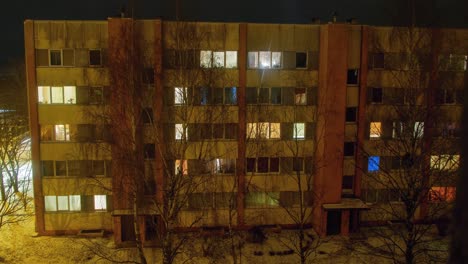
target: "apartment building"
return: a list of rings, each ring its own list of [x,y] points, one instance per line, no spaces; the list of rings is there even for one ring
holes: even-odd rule
[[[412,96],[397,88],[408,88],[395,78],[395,71],[410,72],[411,63],[400,58],[409,51],[404,41],[396,42],[391,38],[394,28],[339,23],[319,24],[273,24],[182,22],[110,18],[106,21],[26,21],[24,25],[27,79],[32,143],[33,171],[37,232],[42,235],[75,234],[82,230],[105,230],[114,234],[117,243],[134,239],[133,223],[135,214],[145,242],[154,241],[156,232],[163,232],[164,211],[171,202],[177,209],[174,222],[178,228],[194,228],[233,226],[240,228],[277,225],[294,227],[299,221],[291,215],[304,213],[303,222],[312,226],[321,236],[354,232],[362,223],[375,221],[372,214],[374,205],[393,197],[396,190],[384,185],[371,189],[367,185],[369,176],[396,172],[407,152],[400,155],[385,150],[386,142],[397,141],[404,131],[430,145],[434,137],[424,136],[435,130],[440,137],[450,136],[450,142],[456,142],[461,112],[461,90],[465,79],[468,30],[426,30],[432,34],[448,32],[453,41],[422,52],[429,55],[429,62],[445,62],[452,85],[441,88],[435,84],[436,76],[431,74],[427,83],[432,96],[414,105],[436,105],[442,107],[448,118],[437,126],[428,126],[429,120],[413,120],[411,129],[400,120],[392,105],[412,105]],[[443,173],[455,174],[459,158],[455,146],[452,152],[436,151],[423,160]],[[443,194],[445,200],[453,199],[453,182],[447,181],[445,185],[433,186],[433,193]],[[174,185],[178,178],[189,185],[177,189]]]

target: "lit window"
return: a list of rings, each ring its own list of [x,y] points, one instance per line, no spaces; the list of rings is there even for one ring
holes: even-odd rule
[[[70,141],[70,129],[68,124],[64,125],[55,125],[55,140],[60,141]]]
[[[187,127],[183,127],[185,126],[182,124],[175,124],[175,139],[177,140],[181,140],[186,139]]]
[[[38,89],[38,102],[40,103],[47,104],[51,103],[50,98],[51,98],[50,91],[50,87],[48,86],[39,86]]]
[[[370,137],[371,139],[380,138],[381,136],[381,122],[371,122],[370,125]]]
[[[51,90],[51,103],[55,104],[56,103],[64,103],[63,92],[63,87],[52,87]]]
[[[175,87],[174,92],[174,103],[177,104],[186,104],[187,100],[187,88],[185,87]]]
[[[281,68],[281,52],[272,52],[272,68]]]
[[[236,68],[237,66],[237,51],[226,51],[226,68]]]
[[[45,207],[45,211],[57,211],[57,207],[56,196],[46,196],[44,197]]]
[[[58,211],[67,211],[69,210],[68,197],[69,196],[57,196]]]
[[[247,138],[273,139],[279,139],[281,134],[280,131],[280,123],[274,123],[263,122],[259,123],[248,123],[247,126]]]
[[[188,175],[188,165],[187,160],[176,160],[175,163],[175,175]]]
[[[270,133],[269,138],[274,139],[279,139],[280,137],[280,123],[270,123]]]
[[[64,86],[64,103],[67,104],[76,104],[76,87],[74,86]]]
[[[413,133],[414,137],[418,138],[422,138],[424,134],[424,122],[415,122],[414,127],[414,131]]]
[[[306,89],[304,88],[295,88],[295,104],[298,105],[305,105],[307,101],[306,96]]]
[[[456,191],[456,187],[432,187],[429,194],[429,200],[432,201],[446,201],[450,202],[455,200]]]
[[[50,65],[53,66],[60,66],[62,65],[61,50],[50,50]]]
[[[430,163],[431,163],[431,169],[448,170],[457,170],[459,167],[459,162],[460,156],[458,155],[452,155],[444,154],[442,155],[433,155],[432,154]]]
[[[256,138],[257,136],[257,123],[247,123],[247,138]]]
[[[212,51],[203,50],[201,51],[200,52],[200,66],[206,68],[210,68],[212,65]]]
[[[262,123],[258,123],[258,132],[257,136],[258,138],[262,138],[264,139],[269,138],[269,123],[264,122]]]
[[[217,68],[222,67],[224,67],[224,52],[214,51],[213,54],[213,64],[212,66]]]
[[[214,169],[215,173],[222,174],[231,174],[235,173],[235,165],[236,167],[235,159],[220,159],[216,158],[218,159],[214,159]]]
[[[80,195],[70,195],[69,197],[70,211],[80,211],[81,209],[81,199]]]
[[[259,61],[258,52],[248,52],[248,64],[249,68],[257,68],[259,67],[258,62]]]
[[[52,87],[46,86],[38,86],[38,103],[48,104],[52,103],[53,104],[76,104],[76,86],[64,86],[66,87],[56,86]]]
[[[378,156],[370,156],[368,159],[368,172],[375,172],[379,171],[380,159],[380,157]]]
[[[294,125],[293,130],[294,128],[293,134],[293,138],[296,139],[304,139],[305,137],[305,123],[294,123]]]
[[[94,209],[97,210],[106,210],[107,208],[107,202],[106,195],[94,195]]]
[[[262,68],[271,68],[271,52],[267,51],[260,51],[259,54],[259,67]]]

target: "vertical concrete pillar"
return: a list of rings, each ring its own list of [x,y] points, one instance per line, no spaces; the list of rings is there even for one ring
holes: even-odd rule
[[[163,77],[163,53],[162,30],[162,21],[159,19],[155,21],[155,27],[154,66],[155,79],[154,86],[155,92],[153,98],[153,108],[155,129],[156,129],[155,133],[157,140],[155,145],[156,149],[155,163],[156,191],[156,201],[162,205],[163,201],[164,174],[165,174],[163,157],[160,153],[165,151],[164,136],[164,128],[162,116],[164,104]]]
[[[29,118],[29,122],[31,137],[31,148],[32,170],[33,181],[34,201],[36,217],[35,226],[35,231],[43,235],[45,231],[44,208],[44,198],[42,188],[42,182],[40,170],[40,132],[38,114],[38,92],[37,87],[36,72],[34,32],[34,21],[30,20],[26,20],[24,23],[25,58],[26,77],[27,85]]]
[[[350,226],[349,227],[350,214],[350,210],[342,210],[341,215],[341,235],[346,236],[350,235],[349,234],[349,230]]]
[[[239,86],[237,90],[238,106],[238,154],[236,166],[237,180],[238,191],[237,196],[237,213],[238,217],[237,221],[238,226],[243,226],[245,223],[244,219],[245,207],[245,177],[246,171],[245,167],[246,159],[245,157],[246,153],[246,78],[247,56],[247,24],[244,23],[239,25],[239,49],[238,54],[239,82]]]
[[[357,127],[356,158],[355,156],[356,164],[354,182],[353,186],[354,190],[354,195],[357,197],[361,197],[362,189],[361,190],[363,170],[362,169],[367,167],[364,163],[363,151],[366,131],[366,117],[367,95],[367,86],[368,64],[369,34],[369,26],[362,26],[361,33],[361,63],[360,68],[359,91],[358,114],[357,123]]]
[[[338,203],[341,199],[341,195],[343,168],[343,154],[345,130],[345,118],[347,82],[348,56],[348,26],[344,24],[329,24],[320,26],[319,80],[317,114],[316,139],[317,149],[315,159],[317,166],[317,170],[314,180],[314,190],[316,198],[313,217],[313,222],[317,232],[321,235],[326,235],[326,214],[322,207],[323,203]]]

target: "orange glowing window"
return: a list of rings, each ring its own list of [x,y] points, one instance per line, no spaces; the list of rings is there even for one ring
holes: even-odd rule
[[[432,187],[429,194],[429,200],[432,201],[445,201],[449,202],[454,201],[456,193],[456,188],[454,187]]]

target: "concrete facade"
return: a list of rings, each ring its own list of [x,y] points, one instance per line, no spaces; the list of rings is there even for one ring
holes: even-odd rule
[[[124,242],[132,237],[126,227],[134,216],[134,199],[138,199],[138,219],[143,241],[152,241],[151,230],[164,230],[159,209],[164,207],[168,174],[190,175],[191,183],[198,185],[189,192],[176,221],[176,227],[189,229],[233,225],[237,228],[274,225],[293,226],[298,225],[289,215],[305,206],[306,220],[322,236],[355,232],[363,221],[371,221],[373,202],[364,197],[370,156],[392,156],[377,146],[387,131],[382,115],[390,112],[389,103],[379,99],[375,88],[386,91],[400,86],[395,82],[394,71],[387,70],[387,58],[405,52],[405,44],[389,41],[393,29],[351,24],[294,25],[276,24],[177,22],[157,20],[133,20],[125,18],[111,18],[106,21],[26,21],[24,25],[27,79],[32,143],[33,173],[37,232],[42,235],[73,234],[81,230],[102,229],[114,233],[117,242]],[[466,73],[467,30],[446,30],[456,44],[426,52],[438,58],[440,54],[465,59],[465,64],[453,72],[455,80],[462,79],[454,86],[463,88],[463,77]],[[458,123],[461,106],[457,100],[442,102],[453,123]],[[372,122],[380,121],[377,138],[373,138]],[[148,227],[155,218],[158,223],[154,229]],[[383,54],[381,68],[376,54]],[[430,125],[423,132],[430,134]],[[143,118],[142,111],[151,117]],[[434,140],[426,136],[428,144]]]

